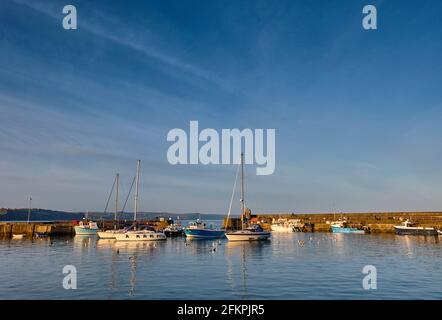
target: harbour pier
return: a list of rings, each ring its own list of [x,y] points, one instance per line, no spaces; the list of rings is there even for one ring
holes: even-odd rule
[[[31,237],[38,233],[44,233],[51,236],[66,236],[75,235],[74,226],[78,223],[75,221],[62,221],[40,222],[12,221],[14,222],[0,222],[0,237],[9,238],[16,234],[24,234],[29,237]],[[124,220],[118,221],[106,220],[96,221],[100,229],[113,229],[115,225],[121,228],[132,225],[133,221]],[[148,224],[152,226],[157,230],[162,230],[168,225],[168,221],[154,221],[149,220],[145,221],[138,221],[139,224]]]
[[[394,226],[399,225],[408,218],[422,227],[433,227],[437,229],[442,229],[442,210],[435,212],[375,212],[331,213],[264,213],[254,214],[250,216],[251,221],[260,223],[265,230],[270,230],[272,222],[281,219],[297,219],[302,226],[302,231],[309,232],[331,232],[330,222],[339,220],[343,220],[347,221],[349,227],[365,228],[371,233],[394,233]],[[224,225],[228,225],[229,228],[237,229],[240,228],[240,218],[231,218],[228,222],[224,220]]]

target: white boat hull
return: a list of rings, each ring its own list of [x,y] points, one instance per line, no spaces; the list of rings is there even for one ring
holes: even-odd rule
[[[118,241],[156,241],[167,240],[166,234],[162,233],[150,231],[149,232],[137,231],[129,231],[131,232],[121,233],[116,233],[114,238]]]
[[[15,239],[23,239],[25,236],[25,234],[13,234],[12,238]]]
[[[120,230],[108,230],[106,231],[98,231],[97,234],[100,239],[113,239],[117,238],[114,236],[119,233],[124,233],[124,231]]]
[[[294,232],[293,230],[293,226],[288,226],[290,225],[285,226],[285,225],[272,224],[271,227],[272,232],[276,232],[289,233]]]
[[[226,236],[229,241],[258,241],[267,240],[271,237],[271,233],[269,232],[254,232],[238,231],[236,232],[232,232],[226,233]]]

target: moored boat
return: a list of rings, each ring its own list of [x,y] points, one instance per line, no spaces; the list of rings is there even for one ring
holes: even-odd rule
[[[394,227],[396,234],[401,235],[428,235],[433,236],[431,235],[436,235],[441,232],[432,227],[419,227],[414,225],[416,224],[412,222],[408,219],[401,224],[402,225],[394,226]]]
[[[345,233],[360,234],[364,234],[366,233],[365,230],[352,227],[348,227],[347,222],[345,221],[334,221],[336,222],[332,222],[331,227],[333,233]]]
[[[229,232],[226,232],[226,236],[229,241],[252,241],[267,240],[271,237],[271,233],[263,230],[261,226],[257,224],[255,224],[241,230]]]
[[[192,222],[188,226],[183,229],[185,234],[187,238],[194,239],[192,238],[205,239],[212,239],[221,238],[225,235],[225,231],[221,229],[216,229],[210,226],[208,227],[205,223],[198,219],[196,221]]]
[[[168,226],[163,230],[164,234],[168,237],[173,237],[182,236],[184,231],[182,226],[181,223],[174,223]]]
[[[47,232],[35,232],[35,237],[38,238],[45,238],[49,237],[49,233]]]
[[[152,241],[165,240],[167,239],[164,233],[156,231],[150,226],[139,227],[137,224],[138,200],[140,173],[140,165],[141,161],[139,160],[137,161],[136,184],[136,190],[134,200],[134,223],[131,230],[125,230],[122,232],[118,232],[114,233],[116,241]]]
[[[23,234],[13,234],[12,237],[14,239],[18,239],[16,240],[22,239],[27,235]]]
[[[116,238],[116,234],[123,233],[127,231],[123,229],[119,229],[117,230],[112,230],[98,231],[97,234],[100,239],[114,239]]]
[[[289,232],[301,231],[303,227],[303,225],[300,221],[299,219],[282,219],[282,218],[278,220],[274,219],[272,224],[271,225],[271,231],[274,232],[291,233]]]
[[[96,235],[99,229],[96,222],[90,221],[86,223],[82,221],[81,220],[78,226],[74,226],[75,234],[78,235]]]
[[[251,214],[250,210],[245,207],[244,192],[244,155],[245,154],[241,153],[241,160],[240,164],[241,170],[241,200],[240,198],[241,206],[241,230],[233,231],[229,231],[225,233],[226,236],[229,241],[247,241],[268,240],[271,236],[271,232],[265,231],[262,228],[259,224],[253,224],[247,225]],[[237,172],[236,176],[233,190],[227,219],[228,220],[230,215],[232,203],[236,185]],[[246,215],[246,208],[248,213]]]
[[[167,239],[164,233],[158,232],[156,232],[153,228],[147,227],[143,229],[129,230],[129,231],[117,233],[115,235],[115,239],[118,241],[152,241],[165,240]]]

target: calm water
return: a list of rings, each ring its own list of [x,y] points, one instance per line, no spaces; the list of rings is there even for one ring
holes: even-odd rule
[[[186,245],[183,238],[169,239],[165,242],[151,243],[118,243],[112,240],[99,240],[94,237],[80,236],[47,240],[0,240],[0,299],[218,299],[442,299],[442,243],[435,237],[398,236],[392,235],[341,235],[321,233],[292,233],[288,234],[274,234],[272,240],[264,243],[234,243],[221,240],[221,245],[217,241],[195,240]],[[65,265],[75,265],[78,273],[78,290],[65,290],[62,286],[63,277],[62,270]],[[377,267],[377,290],[366,291],[362,287],[362,268],[369,264]]]

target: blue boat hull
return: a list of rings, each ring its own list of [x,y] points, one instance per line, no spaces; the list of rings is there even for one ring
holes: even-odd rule
[[[336,227],[332,227],[332,232],[335,233],[349,233],[364,234],[365,232],[366,231],[355,228],[352,228]]]
[[[184,232],[187,238],[192,238],[211,239],[216,238],[220,238],[224,237],[225,233],[223,230],[219,230],[201,229],[185,229]]]

